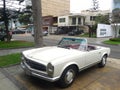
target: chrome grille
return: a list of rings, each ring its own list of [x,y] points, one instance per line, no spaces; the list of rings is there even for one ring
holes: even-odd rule
[[[30,59],[25,58],[25,61],[31,68],[42,71],[46,71],[46,66],[42,64],[38,63],[34,61],[28,60]]]

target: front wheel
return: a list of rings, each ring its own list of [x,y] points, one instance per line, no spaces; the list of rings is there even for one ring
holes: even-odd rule
[[[64,88],[70,86],[73,82],[75,78],[77,71],[76,67],[75,66],[71,66],[67,68],[66,68],[63,73],[59,81],[58,80],[58,85],[59,83],[60,87]]]
[[[97,65],[100,67],[104,67],[106,64],[107,59],[107,55],[104,55],[102,58],[101,62]]]

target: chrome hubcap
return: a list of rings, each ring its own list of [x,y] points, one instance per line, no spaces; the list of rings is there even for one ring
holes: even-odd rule
[[[68,84],[72,82],[74,78],[75,74],[73,70],[71,69],[67,71],[69,72],[66,73],[65,80],[67,84],[68,82]]]
[[[106,58],[104,56],[102,61],[103,65],[107,64],[106,63]]]

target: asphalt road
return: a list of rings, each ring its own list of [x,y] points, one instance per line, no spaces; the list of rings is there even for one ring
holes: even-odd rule
[[[117,45],[106,45],[101,43],[97,43],[89,42],[91,44],[103,46],[112,48],[111,49],[110,59],[111,58],[113,58],[120,59],[120,44],[119,46]],[[22,34],[24,35],[13,35],[13,39],[18,40],[24,40],[32,42],[34,42],[34,38],[30,35],[26,35]],[[54,39],[54,40],[50,38],[46,38],[47,36],[42,37],[44,38],[44,44],[48,46],[52,46],[57,44],[58,43],[60,39]]]

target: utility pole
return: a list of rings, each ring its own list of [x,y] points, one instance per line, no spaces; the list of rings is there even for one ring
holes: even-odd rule
[[[3,9],[4,21],[5,28],[7,36],[7,41],[9,42],[10,41],[8,28],[8,17],[6,13],[6,2],[7,1],[3,0]]]
[[[34,27],[34,38],[35,46],[38,47],[42,47],[43,45],[43,40],[42,27],[42,11],[41,4],[41,0],[31,0],[32,2],[33,15]]]

